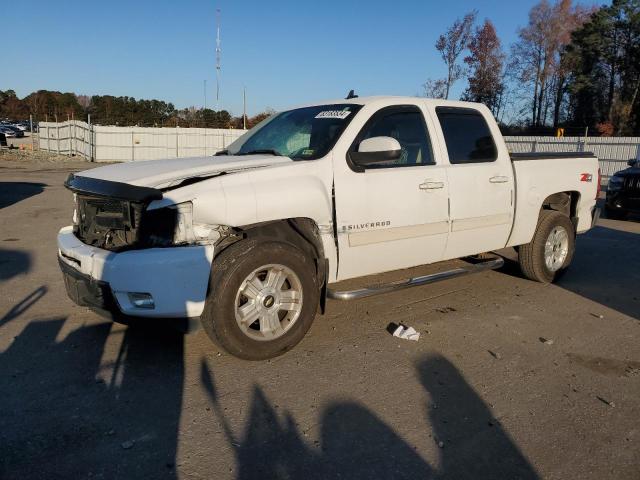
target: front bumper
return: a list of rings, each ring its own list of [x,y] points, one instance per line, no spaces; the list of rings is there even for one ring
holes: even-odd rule
[[[623,190],[617,191],[608,192],[606,198],[606,205],[609,210],[632,211],[640,211],[640,198],[635,197],[631,197]]]
[[[135,250],[116,253],[84,244],[73,234],[72,227],[65,227],[58,233],[58,257],[68,295],[76,304],[136,317],[167,318],[191,318],[200,316],[204,308],[214,250],[213,245],[205,245]],[[140,308],[132,304],[128,294],[133,292],[150,294],[154,301],[154,309]]]

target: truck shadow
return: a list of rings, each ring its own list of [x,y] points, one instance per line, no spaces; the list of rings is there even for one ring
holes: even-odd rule
[[[640,284],[640,271],[637,264],[638,252],[640,252],[640,234],[632,233],[599,225],[583,235],[579,236],[575,255],[571,267],[563,277],[556,283],[561,287],[634,318],[640,321],[640,292],[638,288]],[[592,312],[597,315],[601,312]]]
[[[586,233],[577,237],[576,250],[571,266],[561,278],[557,281],[556,285],[634,318],[640,321],[640,293],[637,288],[640,283],[640,271],[637,267],[637,259],[640,248],[640,234],[633,233],[603,225],[598,225]],[[505,249],[497,252],[505,259],[505,264],[499,271],[510,276],[524,278],[519,267],[517,255],[513,249]]]
[[[29,182],[0,182],[0,209],[7,207],[35,195],[42,193],[46,184]]]

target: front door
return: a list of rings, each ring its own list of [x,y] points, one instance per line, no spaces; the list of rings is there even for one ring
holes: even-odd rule
[[[417,105],[383,107],[367,121],[350,147],[350,151],[356,151],[360,142],[368,138],[382,136],[396,138],[403,149],[399,159],[362,170],[351,164],[348,155],[334,157],[336,214],[339,252],[338,275],[339,280],[409,267],[441,260],[445,248],[449,230],[448,215],[448,187],[446,165],[437,165],[435,161],[423,110]]]

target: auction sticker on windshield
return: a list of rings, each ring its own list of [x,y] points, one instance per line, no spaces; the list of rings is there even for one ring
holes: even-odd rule
[[[351,112],[349,111],[341,111],[333,110],[331,111],[323,111],[319,113],[314,117],[316,118],[339,119],[344,119],[348,117]]]

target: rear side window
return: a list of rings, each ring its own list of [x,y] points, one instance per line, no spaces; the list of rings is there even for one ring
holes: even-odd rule
[[[437,107],[436,112],[445,138],[450,164],[458,164],[492,162],[497,159],[497,149],[488,126],[483,116],[478,112],[472,109],[444,107]]]

